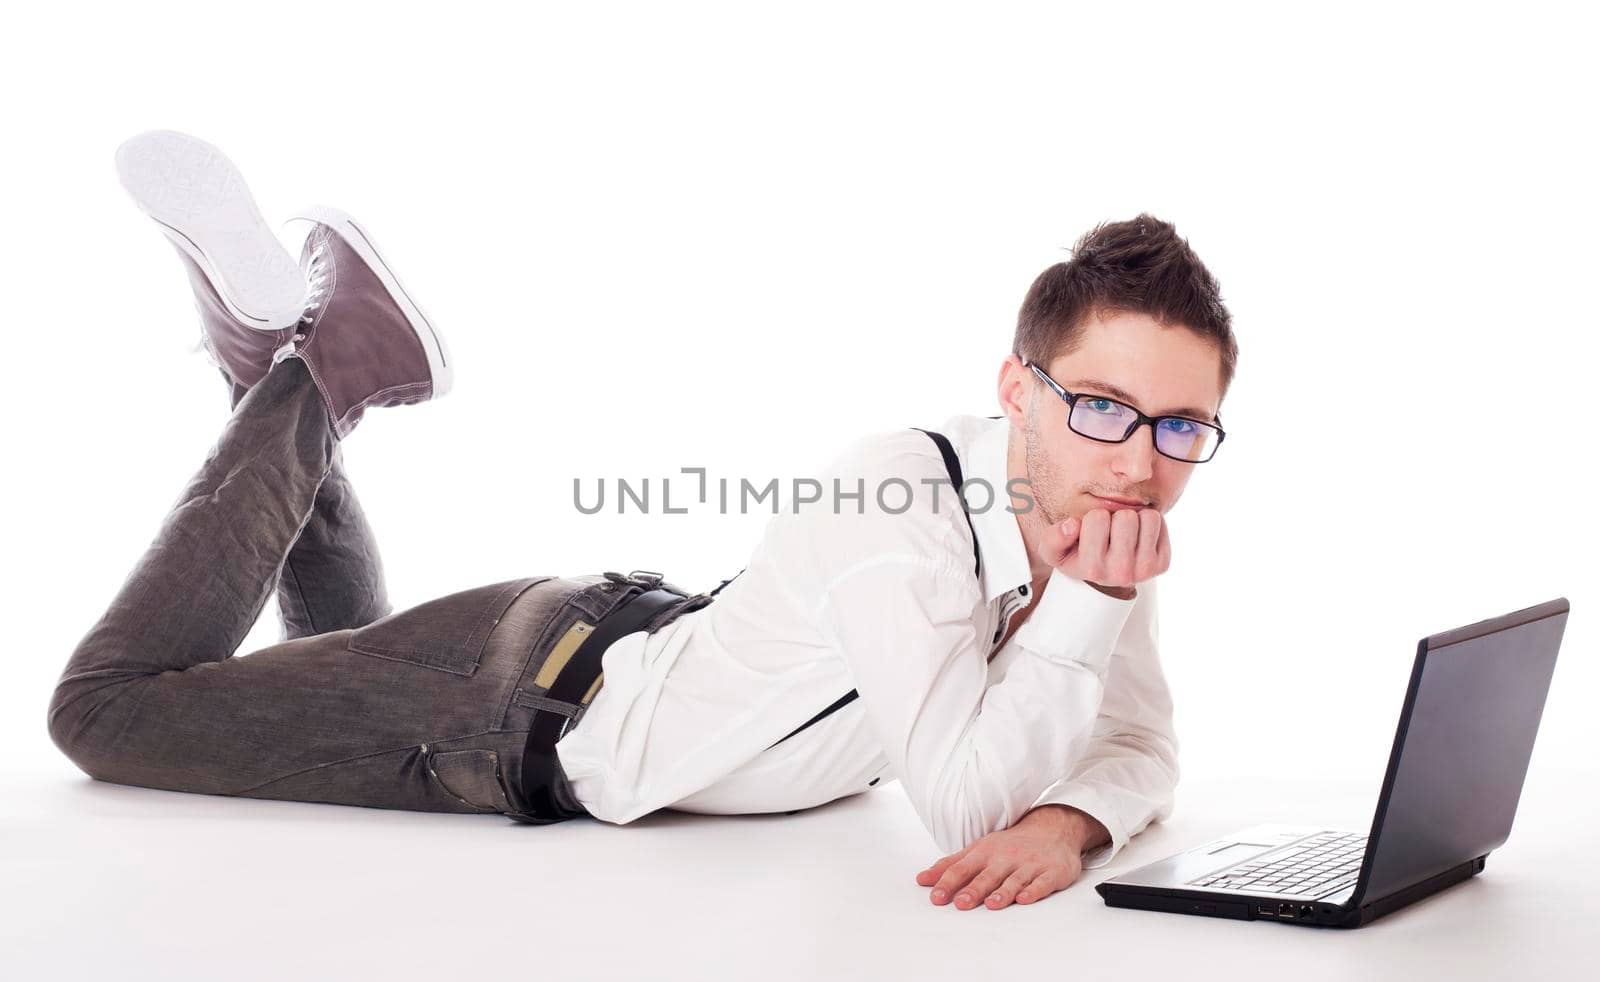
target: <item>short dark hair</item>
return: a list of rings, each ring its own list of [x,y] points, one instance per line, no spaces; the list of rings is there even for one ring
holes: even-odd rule
[[[1080,238],[1073,248],[1071,260],[1050,266],[1035,279],[1020,308],[1013,349],[1020,358],[1043,366],[1078,347],[1090,317],[1107,312],[1143,313],[1164,326],[1181,325],[1211,340],[1221,353],[1220,384],[1224,394],[1231,383],[1237,362],[1237,345],[1231,329],[1231,316],[1221,301],[1218,282],[1172,225],[1145,213],[1128,221],[1102,223]]]

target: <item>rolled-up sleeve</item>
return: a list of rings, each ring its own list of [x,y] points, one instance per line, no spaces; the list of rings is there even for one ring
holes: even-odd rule
[[[998,684],[988,685],[988,639],[979,637],[980,625],[987,625],[982,594],[972,569],[926,553],[890,551],[856,563],[833,578],[818,603],[815,622],[847,663],[869,723],[919,815],[942,851],[955,853],[983,836],[1013,825],[1061,775],[1078,772],[1100,710],[1113,647],[1137,601],[1120,601],[1057,571],[1037,601],[1039,606],[1012,639],[1024,649]]]

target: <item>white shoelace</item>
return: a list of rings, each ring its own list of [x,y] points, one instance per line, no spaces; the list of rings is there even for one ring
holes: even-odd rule
[[[326,238],[317,240],[313,246],[306,274],[307,290],[300,324],[311,324],[321,304],[325,301],[330,279],[330,271],[328,267]],[[274,365],[295,353],[295,344],[305,339],[306,335],[302,333],[294,333],[290,340],[275,350],[272,360]]]
[[[276,365],[284,359],[296,353],[295,343],[304,339],[306,335],[299,333],[295,333],[291,339],[275,350],[272,359],[272,364]]]
[[[301,321],[309,324],[314,318],[316,311],[325,299],[330,277],[330,273],[326,256],[328,246],[325,238],[320,238],[313,247],[307,271],[307,293]]]

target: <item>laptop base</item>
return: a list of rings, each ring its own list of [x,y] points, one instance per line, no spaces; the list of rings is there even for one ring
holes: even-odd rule
[[[1468,861],[1372,903],[1358,906],[1340,906],[1314,902],[1294,902],[1272,897],[1255,898],[1204,891],[1124,886],[1102,882],[1095,887],[1110,907],[1147,910],[1247,920],[1266,920],[1310,926],[1356,928],[1470,877],[1485,869],[1486,854]]]

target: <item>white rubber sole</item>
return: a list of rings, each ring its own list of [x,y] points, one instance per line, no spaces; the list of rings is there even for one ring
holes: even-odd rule
[[[322,206],[311,206],[302,209],[284,223],[313,222],[328,226],[355,250],[376,274],[406,317],[426,353],[433,384],[431,398],[437,399],[449,392],[453,385],[453,364],[443,337],[401,284],[397,276],[384,259],[368,232],[349,215],[338,209]]]
[[[306,290],[303,273],[261,215],[239,170],[215,146],[183,133],[156,130],[142,133],[124,142],[115,153],[119,181],[142,210],[160,225],[167,236],[205,272],[228,310],[245,325],[270,332],[296,324],[302,313]]]

